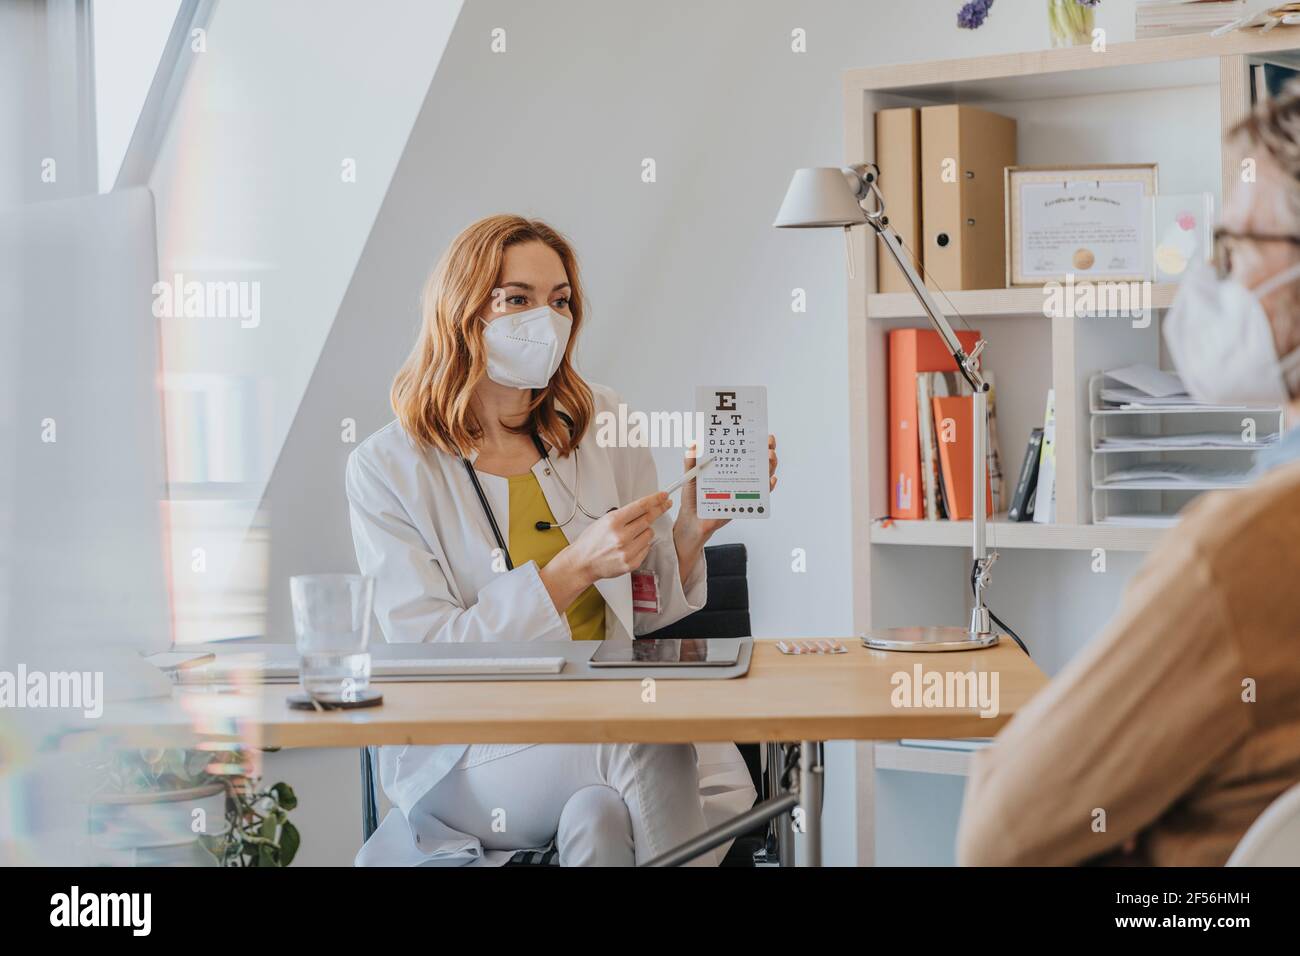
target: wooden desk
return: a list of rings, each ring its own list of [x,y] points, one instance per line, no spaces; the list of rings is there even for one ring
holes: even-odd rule
[[[381,683],[383,707],[319,713],[288,709],[284,699],[297,691],[296,685],[256,685],[232,694],[215,694],[193,688],[180,690],[170,706],[150,701],[112,709],[106,720],[145,744],[167,742],[178,731],[198,732],[211,739],[250,739],[264,747],[338,747],[367,745],[514,742],[641,742],[849,740],[991,736],[1047,682],[1042,672],[1009,639],[988,650],[943,654],[877,652],[848,637],[846,655],[782,655],[772,641],[756,640],[749,675],[731,680],[657,680],[652,703],[644,700],[642,684],[637,680]],[[998,674],[998,716],[981,718],[977,709],[900,708],[891,703],[896,672],[912,673],[919,664],[925,673],[980,671]]]
[[[988,650],[953,653],[904,653],[872,651],[848,637],[844,655],[783,655],[771,641],[756,640],[748,676],[729,680],[658,680],[651,703],[640,680],[381,683],[384,706],[350,711],[317,712],[289,710],[284,699],[297,691],[296,685],[254,685],[229,694],[184,688],[171,701],[119,705],[105,713],[105,723],[134,747],[191,745],[197,736],[212,741],[231,739],[262,747],[360,747],[369,745],[516,742],[623,742],[676,743],[714,741],[761,742],[802,741],[799,799],[805,811],[807,862],[819,864],[821,768],[815,741],[993,736],[1047,681],[1045,675],[1009,639]],[[978,673],[997,674],[997,716],[981,718],[978,708],[895,707],[896,673],[914,678],[918,666],[923,674]]]

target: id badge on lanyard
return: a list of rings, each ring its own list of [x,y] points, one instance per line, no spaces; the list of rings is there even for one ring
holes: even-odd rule
[[[659,613],[661,609],[660,605],[657,575],[654,571],[643,569],[631,572],[632,600],[634,612],[653,613]]]

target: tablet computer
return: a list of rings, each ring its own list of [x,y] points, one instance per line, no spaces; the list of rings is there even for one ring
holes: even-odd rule
[[[742,638],[692,639],[668,639],[640,638],[630,641],[602,641],[589,662],[592,667],[692,667],[733,665],[737,664]]]

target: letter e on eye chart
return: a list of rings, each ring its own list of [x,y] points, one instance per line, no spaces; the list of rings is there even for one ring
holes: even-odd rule
[[[754,519],[770,517],[766,386],[696,386],[696,408],[703,417],[704,430],[701,439],[700,456],[714,455],[714,461],[696,479],[697,514],[702,518]]]

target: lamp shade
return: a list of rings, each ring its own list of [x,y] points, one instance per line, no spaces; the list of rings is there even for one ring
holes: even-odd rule
[[[843,227],[865,223],[867,219],[843,171],[835,167],[798,168],[793,176],[773,226],[780,228],[804,228]]]

